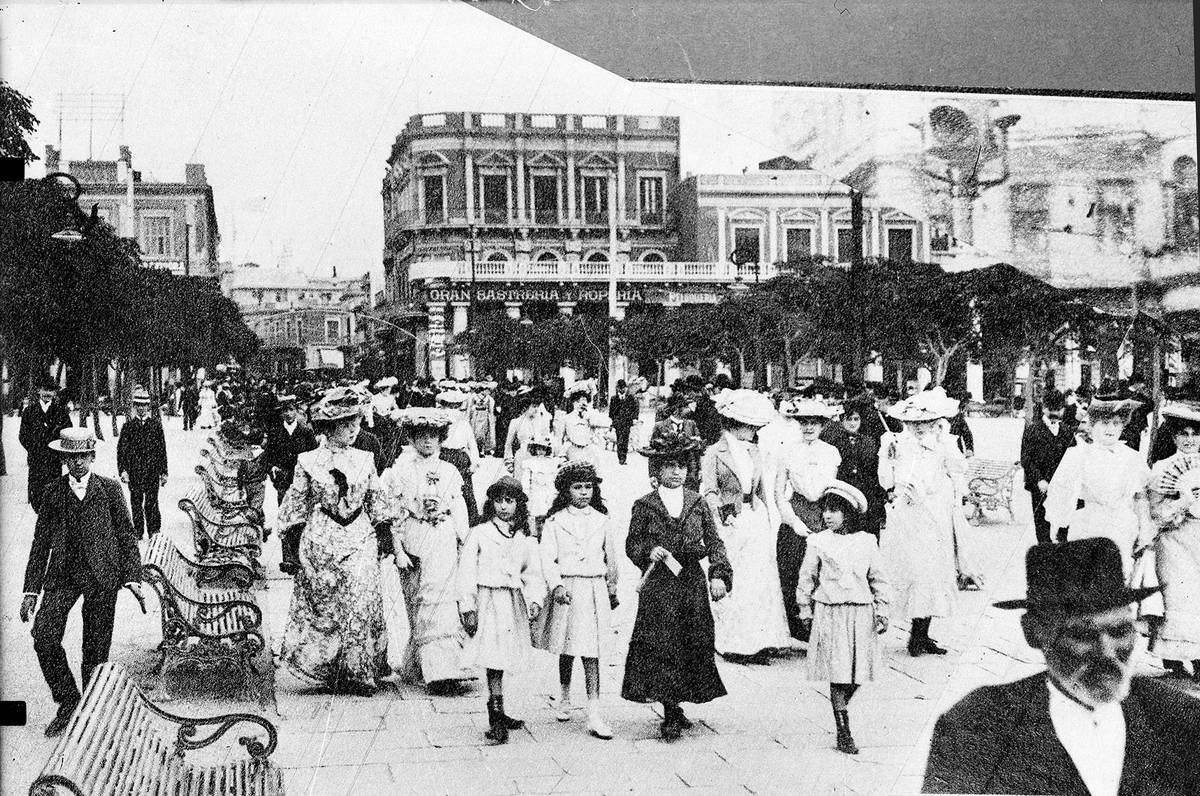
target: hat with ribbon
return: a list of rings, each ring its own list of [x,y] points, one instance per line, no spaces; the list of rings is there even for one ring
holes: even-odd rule
[[[1159,586],[1131,588],[1126,583],[1121,552],[1113,540],[1103,537],[1093,537],[1052,545],[1035,545],[1028,550],[1026,556],[1027,594],[1025,598],[995,602],[995,606],[1004,609],[1024,609],[1041,612],[1058,612],[1072,614],[1098,612],[1137,602],[1159,590]]]
[[[1095,396],[1088,405],[1086,411],[1089,420],[1094,421],[1101,419],[1119,418],[1123,420],[1128,420],[1134,410],[1140,406],[1142,402],[1132,399],[1122,399],[1115,396]]]
[[[456,389],[452,389],[438,393],[435,400],[438,404],[450,407],[459,407],[467,400],[467,394]]]
[[[149,405],[151,401],[150,395],[144,387],[138,386],[133,389],[131,397],[131,403],[139,405]]]
[[[561,492],[575,483],[586,482],[595,484],[603,481],[591,463],[584,461],[572,461],[564,464],[559,468],[555,476],[554,485],[556,490]]]
[[[868,502],[863,492],[849,483],[839,480],[835,480],[822,491],[822,497],[829,495],[835,495],[844,499],[859,514],[865,513],[868,507]]]
[[[960,402],[948,396],[942,388],[939,387],[923,391],[893,405],[888,412],[889,416],[905,422],[926,422],[935,420],[952,418],[960,412]]]
[[[1178,433],[1179,429],[1189,427],[1200,427],[1200,401],[1188,400],[1176,400],[1164,404],[1160,412],[1169,428],[1168,433]]]
[[[408,407],[400,412],[400,425],[410,428],[428,428],[441,429],[449,427],[453,421],[449,414],[445,411],[437,408],[415,407]]]
[[[762,427],[780,415],[768,395],[749,389],[724,390],[715,400],[715,408],[720,414],[737,422],[754,427]]]
[[[701,439],[672,429],[652,434],[649,444],[645,447],[638,449],[638,453],[652,459],[690,457],[701,448]]]
[[[336,387],[326,391],[320,398],[309,407],[309,417],[312,422],[330,422],[348,419],[361,414],[364,404],[363,395],[358,389],[350,387]]]
[[[839,414],[839,408],[835,405],[828,404],[820,400],[809,398],[801,398],[792,400],[784,400],[780,402],[779,413],[785,417],[797,419],[808,418],[827,420],[834,418]]]
[[[67,427],[61,430],[57,439],[53,440],[48,443],[49,448],[60,453],[69,454],[89,453],[96,450],[98,442],[92,430],[84,428]]]

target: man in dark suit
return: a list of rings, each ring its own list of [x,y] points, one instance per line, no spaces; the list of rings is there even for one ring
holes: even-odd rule
[[[129,486],[135,532],[140,539],[145,534],[152,536],[158,533],[161,527],[161,516],[158,501],[158,490],[166,484],[168,471],[165,438],[160,419],[150,416],[150,396],[144,388],[138,387],[133,391],[131,402],[132,415],[121,429],[117,450],[117,466],[122,482]]]
[[[184,430],[190,430],[194,428],[196,420],[199,414],[199,391],[193,378],[189,378],[181,393],[180,403]]]
[[[38,386],[38,400],[22,410],[19,427],[19,442],[27,452],[28,475],[27,499],[36,513],[40,510],[40,501],[46,485],[58,478],[62,472],[62,464],[58,456],[46,446],[57,439],[60,431],[74,425],[67,411],[57,400],[57,387],[52,382],[44,381]]]
[[[1056,391],[1050,391],[1044,397],[1041,416],[1026,427],[1022,439],[1020,456],[1024,477],[1025,488],[1031,495],[1036,539],[1039,544],[1051,544],[1051,530],[1045,515],[1045,502],[1049,485],[1068,447],[1074,444],[1074,436],[1064,423],[1064,397]]]
[[[1013,683],[976,689],[940,718],[935,727],[924,782],[924,793],[1036,794],[1146,796],[1181,796],[1200,793],[1200,759],[1195,750],[1200,732],[1200,700],[1148,678],[1134,677],[1137,634],[1133,605],[1158,589],[1126,587],[1120,550],[1107,538],[1088,538],[1055,545],[1036,545],[1027,552],[1027,598],[996,603],[997,607],[1027,609],[1021,621],[1026,641],[1045,655],[1047,671]]]
[[[1153,399],[1145,393],[1147,385],[1145,377],[1138,373],[1132,373],[1129,378],[1125,389],[1120,391],[1120,398],[1138,401],[1138,405],[1133,411],[1121,434],[1120,440],[1134,450],[1140,450],[1142,436],[1148,426],[1149,416],[1153,409]]]
[[[616,438],[616,450],[619,464],[626,464],[629,446],[629,442],[632,426],[638,417],[640,409],[637,397],[629,393],[627,383],[623,380],[617,380],[615,394],[610,401],[609,408],[609,415]]]
[[[264,448],[263,462],[276,493],[277,505],[281,504],[293,480],[298,455],[317,448],[318,442],[312,429],[299,418],[296,395],[284,394],[277,397],[278,420],[268,427]],[[299,558],[298,553],[301,528],[286,529],[280,534],[281,554],[280,570],[286,573],[294,573],[298,566]]]
[[[861,433],[870,437],[878,445],[883,435],[888,432],[900,432],[904,425],[899,421],[889,417],[882,411],[885,398],[881,384],[875,383],[869,383],[864,386],[864,392],[850,400],[863,404],[869,404],[869,408],[864,405],[861,420]]]
[[[19,614],[25,623],[36,613],[33,629],[34,647],[44,677],[59,708],[45,732],[48,737],[62,733],[81,697],[62,646],[67,616],[82,595],[83,599],[82,681],[85,689],[96,667],[107,661],[111,643],[117,595],[123,584],[140,602],[141,560],[128,508],[119,482],[90,472],[95,459],[96,439],[89,429],[67,428],[47,446],[65,460],[68,472],[45,487],[24,579],[24,596]]]

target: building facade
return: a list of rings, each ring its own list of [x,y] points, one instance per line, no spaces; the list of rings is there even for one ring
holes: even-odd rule
[[[79,201],[84,209],[96,204],[99,218],[113,227],[118,234],[139,241],[143,266],[168,270],[179,275],[216,278],[220,239],[212,187],[207,181],[204,164],[185,164],[183,182],[160,182],[143,180],[141,172],[133,169],[130,147],[121,146],[119,159],[112,161],[90,160],[69,162],[63,170],[80,180],[82,190]],[[61,152],[47,145],[45,161],[47,173],[61,170]]]
[[[673,259],[678,238],[667,217],[667,196],[679,182],[679,130],[677,117],[460,113],[423,114],[411,118],[393,146],[382,188],[385,236],[383,297],[375,312],[410,334],[396,334],[395,346],[409,346],[417,375],[443,376],[463,364],[447,361],[447,338],[467,328],[470,306],[477,312],[504,311],[513,317],[540,318],[555,312],[609,312],[608,282],[616,276],[617,311],[638,298],[638,268],[661,275]]]
[[[263,342],[258,367],[266,375],[281,377],[307,370],[351,371],[355,363],[358,314],[366,297],[369,277],[339,278],[313,277],[297,271],[261,267],[253,262],[236,266],[224,265],[221,269],[221,291],[235,302],[248,326]]]

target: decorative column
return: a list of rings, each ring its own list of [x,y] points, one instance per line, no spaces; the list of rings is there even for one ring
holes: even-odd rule
[[[450,303],[453,310],[452,334],[456,335],[466,331],[468,324],[468,312],[469,302],[457,301]]]
[[[973,401],[984,402],[983,368],[982,363],[976,360],[968,360],[966,364],[966,374],[967,390],[970,394]]]
[[[723,206],[717,207],[717,231],[718,235],[717,244],[717,259],[720,264],[725,264],[728,258],[727,245],[726,212]]]
[[[573,142],[568,139],[567,168],[567,200],[566,204],[567,210],[567,224],[573,224],[577,221],[576,206],[576,168],[575,155],[573,149]]]
[[[474,223],[475,219],[474,202],[474,178],[473,157],[471,153],[465,151],[464,173],[465,187],[466,191],[465,200],[466,214],[468,223]]]
[[[435,379],[445,379],[447,374],[446,352],[445,348],[446,328],[445,320],[446,302],[427,302],[429,376]]]
[[[522,148],[518,150],[516,168],[517,190],[517,224],[524,224],[528,222],[526,191],[525,151],[523,149],[523,143],[518,143]]]
[[[514,320],[520,320],[523,302],[519,301],[506,301],[504,304],[507,317]]]
[[[765,261],[766,264],[772,264],[781,259],[779,255],[779,245],[778,212],[777,208],[769,206],[767,214],[768,236],[769,247]]]
[[[619,223],[623,223],[627,220],[626,209],[627,202],[626,197],[626,166],[624,153],[618,153],[617,158],[617,170],[616,174],[617,186],[617,218]]]
[[[819,223],[820,227],[820,242],[819,251],[821,255],[828,256],[832,256],[831,234],[830,211],[823,207],[820,211],[820,219]]]
[[[870,231],[867,236],[870,246],[865,256],[882,256],[884,251],[884,243],[881,214],[880,208],[872,208],[870,212]]]

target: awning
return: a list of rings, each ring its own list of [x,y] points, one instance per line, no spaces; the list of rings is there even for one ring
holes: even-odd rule
[[[344,353],[338,349],[320,349],[318,352],[318,361],[321,368],[343,369],[345,365]]]

